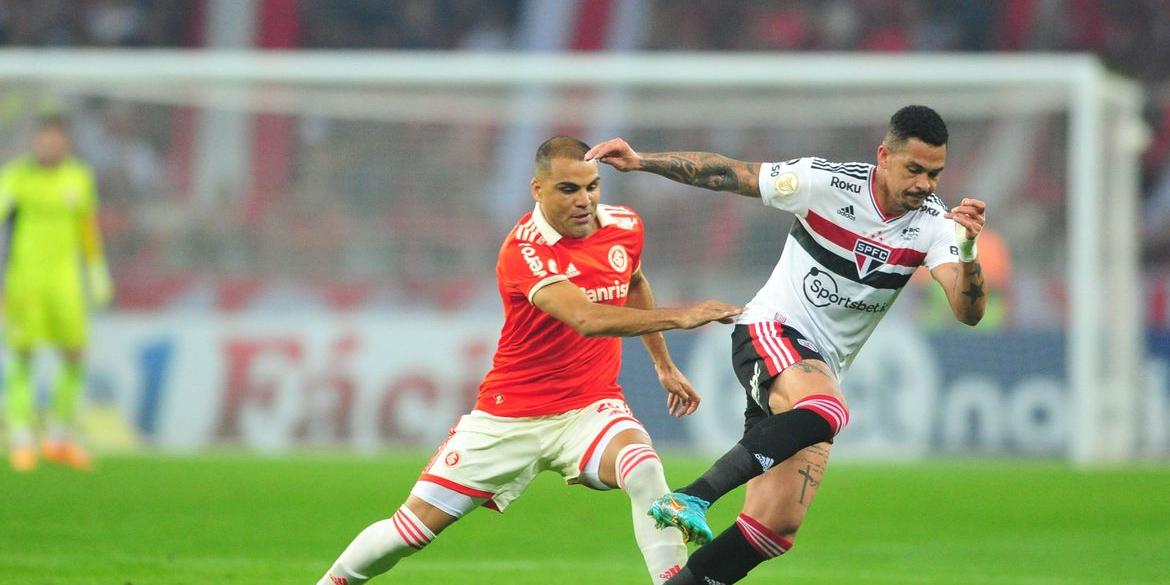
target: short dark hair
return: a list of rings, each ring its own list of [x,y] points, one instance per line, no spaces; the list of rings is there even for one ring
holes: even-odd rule
[[[540,145],[535,155],[535,174],[547,174],[551,168],[550,161],[554,158],[569,158],[583,161],[585,154],[591,149],[587,144],[573,137],[561,135],[550,138]]]
[[[909,105],[898,110],[890,119],[884,143],[889,147],[903,145],[909,138],[916,138],[932,146],[942,146],[947,143],[948,135],[946,124],[936,111],[926,106],[918,105]]]

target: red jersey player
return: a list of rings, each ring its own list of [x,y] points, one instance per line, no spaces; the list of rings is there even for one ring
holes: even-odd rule
[[[496,275],[506,317],[491,370],[482,382],[475,410],[461,418],[425,468],[406,501],[390,519],[374,523],[359,534],[320,581],[318,585],[357,585],[391,569],[399,560],[429,544],[439,532],[480,505],[502,511],[519,496],[538,473],[549,469],[562,475],[568,484],[582,484],[597,490],[621,488],[631,497],[634,534],[654,583],[661,583],[676,573],[687,558],[682,536],[676,529],[658,531],[645,511],[652,501],[669,492],[661,463],[642,424],[634,418],[617,384],[622,336],[641,336],[655,364],[672,415],[692,414],[701,399],[671,360],[661,330],[694,328],[712,321],[728,322],[743,309],[713,300],[681,309],[656,309],[650,286],[641,268],[644,228],[640,218],[628,208],[600,204],[600,180],[597,163],[582,160],[589,147],[575,138],[550,138],[537,150],[531,192],[537,206],[511,230],[500,249]]]

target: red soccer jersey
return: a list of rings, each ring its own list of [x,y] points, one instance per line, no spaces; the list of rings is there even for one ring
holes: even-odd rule
[[[523,417],[559,414],[605,398],[621,397],[621,389],[617,382],[621,361],[621,339],[612,337],[586,338],[531,303],[532,296],[543,286],[566,280],[579,287],[594,302],[623,306],[626,302],[631,275],[639,268],[644,238],[643,222],[631,209],[600,204],[596,212],[600,228],[585,239],[562,237],[542,216],[539,207],[523,217],[501,245],[497,267],[498,287],[504,306],[505,320],[491,369],[481,384],[476,408],[498,416]]]

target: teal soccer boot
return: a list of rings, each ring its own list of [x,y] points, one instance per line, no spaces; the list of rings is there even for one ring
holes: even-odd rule
[[[715,538],[706,520],[706,512],[710,503],[700,498],[683,493],[673,492],[665,495],[653,502],[647,514],[656,520],[657,527],[661,529],[671,526],[678,528],[682,533],[685,541],[703,545]]]

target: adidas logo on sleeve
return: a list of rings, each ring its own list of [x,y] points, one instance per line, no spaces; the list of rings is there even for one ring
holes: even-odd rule
[[[775,463],[774,459],[757,453],[754,456],[761,466],[764,472],[768,471]]]

